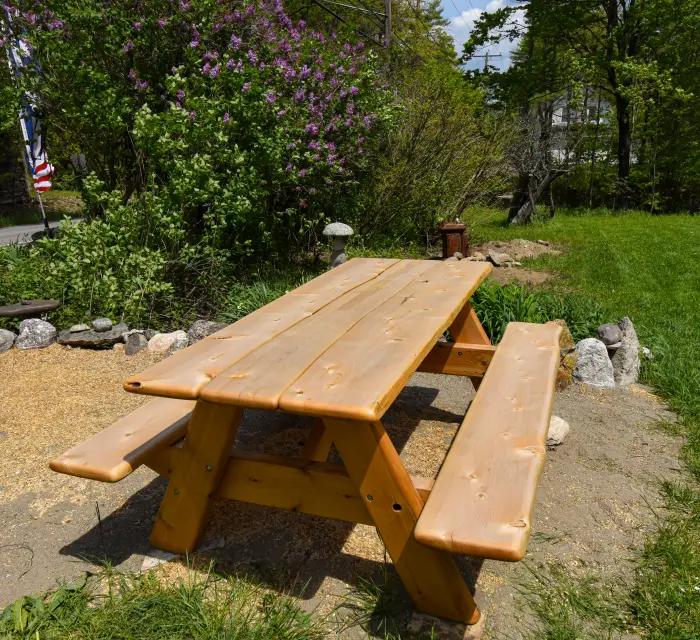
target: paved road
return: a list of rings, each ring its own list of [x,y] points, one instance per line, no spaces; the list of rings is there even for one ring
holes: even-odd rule
[[[31,242],[31,235],[37,232],[44,231],[44,226],[42,222],[38,224],[22,225],[0,228],[0,246],[16,243],[25,244]],[[51,229],[59,227],[60,221],[50,222]],[[73,222],[79,221],[79,218],[74,218]]]

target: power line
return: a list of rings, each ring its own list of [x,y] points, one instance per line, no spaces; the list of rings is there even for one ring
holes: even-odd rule
[[[467,29],[471,30],[469,26],[464,19],[462,15],[462,13],[457,7],[454,1],[455,0],[450,0],[453,6],[457,12],[459,17],[462,21]],[[471,0],[469,0],[469,3],[473,11],[477,12],[476,11],[471,2]]]

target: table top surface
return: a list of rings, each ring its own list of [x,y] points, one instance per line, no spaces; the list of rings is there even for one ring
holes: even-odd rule
[[[258,409],[281,410],[304,415],[362,420],[379,420],[433,346],[491,270],[491,264],[466,261],[450,262],[380,259],[353,259],[305,284],[242,319],[125,381],[124,388],[130,392],[184,399],[197,399]]]

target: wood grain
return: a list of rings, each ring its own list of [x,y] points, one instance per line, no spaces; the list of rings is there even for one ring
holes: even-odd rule
[[[537,485],[545,460],[545,449],[559,360],[559,335],[562,329],[555,325],[510,323],[439,473],[432,491],[416,527],[416,539],[423,544],[455,553],[509,561],[521,560],[526,552]]]
[[[176,462],[155,522],[150,540],[154,547],[177,553],[190,552],[194,550],[203,532],[210,496],[218,486],[226,468],[230,451],[241,421],[243,410],[237,407],[210,404],[200,400],[196,403],[180,455]]]
[[[440,336],[451,324],[474,291],[492,269],[490,264],[461,261],[454,263],[437,263],[407,288],[364,317],[318,358],[280,398],[279,408],[293,413],[372,421],[379,419],[388,408]]]
[[[346,263],[316,278],[220,331],[173,355],[143,372],[125,379],[124,387],[127,391],[150,395],[186,399],[197,399],[202,388],[223,371],[254,350],[360,285],[373,279],[400,261],[384,259],[352,259]]]
[[[233,404],[250,408],[274,410],[278,408],[281,395],[330,347],[362,319],[394,296],[399,295],[425,272],[434,267],[429,261],[403,260],[371,281],[360,286],[331,303],[310,317],[300,322],[224,371],[201,391],[201,397],[207,401]],[[362,358],[362,352],[353,356]]]
[[[325,423],[352,479],[355,484],[394,563],[397,572],[417,608],[428,614],[460,622],[475,623],[480,618],[475,603],[451,556],[447,553],[417,544],[413,531],[424,503],[380,422],[357,422],[350,424],[343,420],[329,419]]]
[[[184,437],[195,403],[191,401],[164,399],[156,399],[142,406],[86,441],[67,451],[57,458],[50,461],[49,466],[54,471],[74,476],[107,482],[117,482],[139,467],[154,452],[168,447]]]

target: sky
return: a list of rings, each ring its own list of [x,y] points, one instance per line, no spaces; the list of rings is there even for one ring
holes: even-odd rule
[[[491,12],[506,6],[512,6],[518,4],[512,0],[442,0],[443,16],[451,21],[447,27],[455,42],[455,49],[461,54],[463,44],[468,38],[474,23],[484,11]],[[489,65],[503,69],[508,67],[510,63],[510,55],[517,45],[517,41],[511,42],[506,40],[488,48],[489,54],[500,54],[501,58],[495,57],[489,59]],[[471,61],[466,67],[470,68],[483,67],[484,59],[480,58]],[[514,16],[517,21],[522,23],[524,19],[524,11],[520,8]],[[479,52],[480,56],[486,53],[486,49]]]

